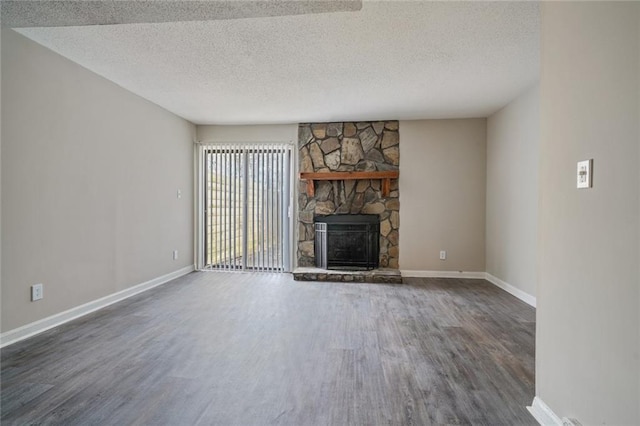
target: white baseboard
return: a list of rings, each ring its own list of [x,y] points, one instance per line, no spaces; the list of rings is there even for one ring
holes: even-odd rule
[[[410,277],[443,278],[456,278],[479,279],[485,279],[485,272],[477,272],[455,271],[431,271],[409,270],[401,270],[402,277]]]
[[[484,279],[499,287],[533,307],[536,307],[536,298],[529,294],[498,278],[486,272],[447,271],[405,270],[400,270],[403,277],[436,278],[455,278],[478,279]]]
[[[486,280],[499,287],[521,300],[533,307],[536,307],[536,297],[533,296],[521,290],[498,278],[494,276],[489,273],[486,273]]]
[[[532,405],[527,407],[527,408],[532,415],[538,422],[541,426],[562,426],[563,424],[562,420],[537,396],[533,400]]]
[[[6,332],[0,335],[0,348],[17,342],[73,320],[110,305],[163,284],[194,271],[194,264],[175,271],[101,298],[48,317]]]

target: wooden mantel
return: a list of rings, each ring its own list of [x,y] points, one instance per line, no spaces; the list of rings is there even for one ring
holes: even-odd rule
[[[382,181],[382,196],[385,197],[389,196],[390,190],[390,180],[399,178],[399,171],[395,170],[391,171],[370,171],[324,172],[300,172],[300,180],[306,180],[307,188],[307,195],[311,197],[314,196],[315,190],[314,182],[320,180],[331,180],[335,181],[344,180],[365,180],[363,179],[374,180],[378,179]]]

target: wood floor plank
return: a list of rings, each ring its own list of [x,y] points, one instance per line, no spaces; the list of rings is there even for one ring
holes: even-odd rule
[[[286,274],[200,273],[191,274],[34,337],[1,349],[1,424],[118,425],[430,425],[457,424],[492,425],[536,425],[525,408],[534,397],[535,310],[484,280],[413,278],[403,285],[296,282]]]

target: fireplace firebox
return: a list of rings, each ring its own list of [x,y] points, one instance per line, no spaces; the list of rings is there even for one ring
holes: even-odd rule
[[[363,215],[338,215],[316,216],[314,220],[315,226],[315,250],[316,266],[325,269],[358,270],[368,270],[377,268],[379,264],[379,249],[380,221],[378,215],[365,214]]]

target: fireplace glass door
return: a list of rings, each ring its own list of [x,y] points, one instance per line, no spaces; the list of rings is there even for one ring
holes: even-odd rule
[[[379,217],[375,215],[332,215],[328,216],[316,216],[315,220],[316,236],[316,266],[321,268],[350,270],[369,269],[377,268],[379,264]]]

